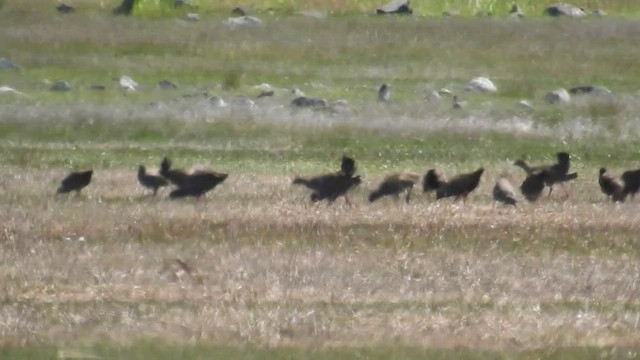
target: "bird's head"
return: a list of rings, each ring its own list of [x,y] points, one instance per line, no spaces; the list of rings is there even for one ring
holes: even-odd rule
[[[602,176],[605,172],[606,174],[607,169],[603,167],[602,166],[599,170],[599,175]]]
[[[557,158],[559,163],[565,163],[569,162],[570,158],[570,157],[569,153],[565,152],[561,152],[557,153]]]
[[[522,159],[521,159],[514,161],[514,165],[520,167],[526,167],[527,165],[526,161]]]

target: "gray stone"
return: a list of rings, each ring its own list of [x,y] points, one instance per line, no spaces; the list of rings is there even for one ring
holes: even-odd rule
[[[175,90],[178,88],[176,84],[168,80],[164,79],[159,82],[158,85],[162,90]]]
[[[438,91],[432,91],[426,98],[426,100],[431,102],[432,101],[438,101],[442,99],[442,97]]]
[[[66,92],[71,91],[72,88],[69,82],[62,80],[56,82],[52,85],[50,89],[51,91],[62,92]]]
[[[378,100],[381,102],[388,102],[390,99],[391,94],[390,87],[390,86],[386,84],[382,84],[379,89],[378,92]]]
[[[556,17],[560,16],[577,17],[582,17],[587,15],[584,10],[576,6],[566,3],[557,3],[548,6],[544,11],[545,14]]]
[[[516,107],[526,110],[534,110],[533,106],[531,104],[528,100],[521,100],[516,103]]]
[[[0,58],[0,70],[19,70],[19,67],[14,64],[9,60],[5,58]]]
[[[565,104],[569,103],[571,99],[570,95],[565,89],[561,88],[549,92],[544,96],[544,100],[549,104]]]
[[[233,27],[238,26],[255,26],[260,25],[262,24],[262,20],[252,16],[243,16],[239,17],[234,17],[226,19],[224,22],[225,25]]]
[[[376,9],[376,14],[412,14],[413,12],[409,5],[410,0],[393,0],[388,3]]]
[[[120,77],[119,82],[120,87],[124,90],[129,91],[136,91],[140,85],[130,77],[126,75],[124,75]]]
[[[212,106],[217,107],[226,107],[227,105],[225,101],[221,98],[217,96],[211,96],[213,97],[209,98],[209,102]]]
[[[193,22],[196,22],[200,20],[200,15],[197,13],[187,13],[185,17],[185,20]]]
[[[609,89],[605,87],[588,85],[584,85],[571,88],[569,91],[570,94],[575,95],[587,94],[595,96],[607,96],[613,94]]]
[[[327,102],[325,99],[317,98],[312,98],[304,96],[300,96],[291,101],[291,106],[295,107],[319,109],[327,107]]]
[[[482,92],[487,93],[496,93],[497,89],[491,80],[485,77],[477,77],[473,79],[466,85],[465,90],[470,91]]]
[[[9,95],[25,97],[29,97],[27,94],[23,93],[12,88],[8,86],[0,86],[0,96]]]

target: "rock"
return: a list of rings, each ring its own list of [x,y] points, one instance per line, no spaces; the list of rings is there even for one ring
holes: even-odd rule
[[[240,107],[240,108],[244,108],[253,109],[257,107],[256,103],[254,101],[249,98],[245,96],[240,96],[233,98],[231,101],[231,105],[237,108]]]
[[[390,86],[385,83],[381,85],[378,91],[378,100],[381,102],[388,102],[390,99],[391,92],[390,91]]]
[[[431,102],[434,101],[438,101],[442,99],[442,97],[438,91],[432,91],[426,98],[426,100]]]
[[[73,13],[75,12],[75,8],[72,6],[68,5],[64,3],[62,3],[56,7],[56,9],[59,13],[64,14],[68,14]]]
[[[19,67],[12,63],[12,62],[5,58],[0,58],[0,70],[19,70]]]
[[[473,79],[466,85],[465,90],[470,91],[474,91],[488,93],[496,93],[497,89],[491,80],[485,77],[477,77]]]
[[[524,13],[518,4],[514,3],[510,11],[510,16],[513,17],[520,18],[524,17]]]
[[[126,75],[123,75],[119,80],[119,84],[122,89],[128,91],[136,91],[140,85],[136,82],[130,77]]]
[[[453,10],[451,11],[445,11],[441,14],[445,17],[456,17],[460,15],[461,14],[457,11],[453,11]]]
[[[106,90],[106,86],[102,84],[92,84],[89,89],[91,90],[98,91],[102,91]]]
[[[193,22],[196,22],[200,20],[200,15],[197,13],[187,13],[185,17],[185,20]]]
[[[305,95],[305,93],[300,90],[301,89],[295,88],[291,90],[291,92],[294,96],[299,97],[304,97]]]
[[[310,98],[305,96],[301,96],[296,98],[291,102],[291,106],[295,107],[306,108],[321,109],[327,107],[327,102],[325,99],[317,98]]]
[[[247,16],[247,11],[240,7],[235,7],[237,8],[232,9],[231,13],[232,15],[241,16]]]
[[[608,96],[612,95],[612,93],[609,89],[605,87],[588,85],[583,85],[585,86],[580,86],[574,87],[569,90],[569,93],[573,95],[581,95],[585,94],[597,97],[601,97]]]
[[[576,17],[582,17],[587,15],[583,9],[573,5],[566,3],[557,3],[549,6],[543,11],[547,15],[555,17],[561,16]]]
[[[442,88],[438,91],[439,95],[443,96],[445,95],[449,96],[453,95],[453,92],[446,88]]]
[[[209,98],[209,102],[212,106],[217,107],[226,107],[227,105],[227,103],[221,98],[217,96],[213,96]]]
[[[528,100],[521,100],[516,103],[516,107],[526,110],[534,110],[533,106],[531,104]]]
[[[594,10],[592,14],[597,17],[603,17],[607,15],[608,14],[604,11],[600,9]]]
[[[53,84],[50,89],[51,91],[62,92],[66,92],[71,91],[72,88],[69,82],[62,80],[60,80]]]
[[[263,91],[257,96],[257,100],[258,99],[265,97],[270,97],[274,96],[275,92],[274,90],[269,90],[265,91]]]
[[[0,86],[0,96],[7,95],[20,96],[25,97],[29,97],[27,94],[23,93],[12,88],[7,86]]]
[[[560,88],[545,94],[544,99],[547,103],[552,104],[566,104],[570,102],[570,95],[565,89],[561,88]]]
[[[166,80],[161,80],[158,84],[159,88],[163,90],[175,90],[178,88],[176,84],[170,81],[165,79]]]
[[[260,25],[262,24],[262,20],[252,16],[240,16],[242,17],[229,18],[224,21],[225,25],[234,27],[237,26],[255,26]]]
[[[412,14],[413,12],[409,5],[409,0],[393,0],[388,3],[376,9],[376,14]]]
[[[455,95],[454,94],[452,101],[452,108],[455,109],[461,109],[465,107],[466,106],[466,102],[461,100]]]
[[[112,11],[114,15],[127,15],[125,16],[131,15],[133,9],[136,2],[136,0],[123,0],[121,4]]]

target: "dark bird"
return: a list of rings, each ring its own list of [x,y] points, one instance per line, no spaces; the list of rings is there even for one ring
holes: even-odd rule
[[[157,194],[158,189],[168,185],[168,181],[164,177],[147,174],[145,166],[140,165],[138,169],[138,173],[137,177],[140,184],[144,187],[153,190],[153,197]]]
[[[78,195],[81,190],[89,184],[92,178],[93,170],[82,172],[73,172],[66,177],[62,180],[61,185],[57,190],[58,194],[68,193],[74,191],[76,191]]]
[[[464,201],[468,195],[478,187],[484,168],[480,168],[473,172],[459,175],[441,184],[436,192],[436,198],[439,199],[454,196],[456,201],[462,197]]]
[[[190,196],[198,198],[214,188],[225,180],[228,176],[228,174],[209,171],[197,171],[181,179],[181,181],[177,189],[172,191],[170,194],[170,198],[178,198]]]
[[[550,187],[548,195],[550,196],[552,192],[554,184],[560,184],[567,198],[570,194],[563,183],[577,178],[578,177],[577,173],[568,173],[570,166],[570,155],[565,152],[559,152],[557,155],[557,163],[551,165],[529,166],[525,160],[517,160],[513,165],[520,167],[529,175],[543,171],[548,173],[545,179],[545,185]]]
[[[548,170],[542,170],[537,172],[534,172],[527,176],[523,182],[520,187],[521,192],[526,199],[530,202],[535,202],[541,195],[546,185],[546,181],[548,176]]]
[[[390,90],[390,86],[385,83],[381,85],[378,91],[378,100],[381,102],[388,102],[390,99],[390,94],[391,96]]]
[[[72,6],[63,3],[59,5],[56,8],[57,11],[62,14],[68,14],[73,13],[75,12],[75,8]]]
[[[392,195],[399,199],[400,194],[404,192],[406,194],[405,198],[407,203],[410,201],[411,193],[414,185],[419,181],[420,177],[418,174],[402,172],[404,173],[398,173],[387,176],[378,187],[378,188],[369,194],[369,201],[373,202],[382,197],[388,195]]]
[[[624,184],[623,191],[624,195],[631,195],[632,200],[640,189],[640,169],[635,169],[637,170],[632,170],[626,171],[620,176]]]
[[[435,169],[431,169],[423,176],[423,192],[427,193],[438,190],[441,185],[446,182],[446,178]]]
[[[493,189],[493,199],[497,201],[506,205],[511,205],[515,206],[517,202],[515,198],[515,191],[512,185],[507,178],[502,178],[498,179]]]
[[[612,176],[606,174],[607,170],[606,168],[600,168],[598,182],[601,189],[608,199],[610,198],[612,201],[619,202],[623,202],[626,196],[624,192],[624,186],[622,182]]]
[[[465,107],[466,103],[463,101],[459,99],[457,95],[454,95],[452,99],[452,108],[455,109],[461,109]]]
[[[354,176],[356,170],[355,161],[351,158],[343,156],[341,166],[341,170],[337,172],[308,178],[302,177],[296,177],[291,184],[301,184],[314,192],[311,195],[311,199],[314,203],[325,199],[331,202],[335,201],[338,197],[343,196],[348,205],[352,205],[347,194],[350,189],[360,184],[361,180],[361,176]]]
[[[160,168],[160,175],[166,179],[171,183],[179,187],[184,183],[185,179],[189,176],[184,170],[178,169],[172,169],[171,167],[172,165],[170,160],[166,156],[161,163]]]

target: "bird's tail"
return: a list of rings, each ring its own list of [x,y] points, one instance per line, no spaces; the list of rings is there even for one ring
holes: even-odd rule
[[[574,172],[575,173],[573,173],[566,175],[564,179],[562,180],[564,181],[568,181],[576,179],[578,176],[578,174]]]
[[[308,179],[300,177],[295,177],[292,183],[293,184],[307,185],[309,181]]]
[[[383,195],[378,191],[377,190],[370,193],[369,198],[368,198],[370,202],[373,202],[380,198]]]
[[[162,176],[166,176],[166,175],[170,169],[171,165],[171,163],[170,161],[166,156],[161,163],[160,166],[160,173]]]

